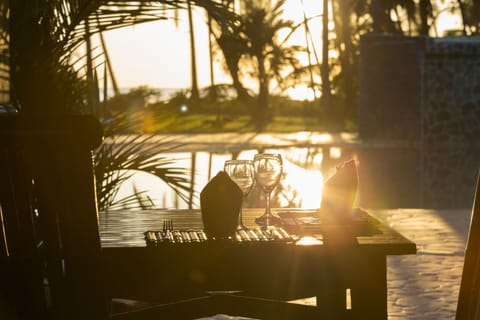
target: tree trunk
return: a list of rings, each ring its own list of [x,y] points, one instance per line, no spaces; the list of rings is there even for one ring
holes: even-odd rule
[[[420,22],[420,29],[419,34],[428,36],[429,33],[429,29],[428,18],[431,14],[431,9],[432,9],[431,5],[430,0],[420,0],[419,4]]]
[[[328,21],[329,23],[328,14],[329,10],[328,9],[328,0],[323,0],[322,27],[322,63],[321,68],[322,90],[322,101],[323,105],[329,107],[331,98],[331,86],[329,76],[328,54],[329,48],[329,38]]]
[[[231,77],[232,77],[233,86],[237,93],[238,99],[249,108],[249,113],[253,100],[252,98],[241,82],[238,74],[239,70],[239,66],[238,66],[241,55],[241,49],[236,46],[236,41],[231,39],[232,36],[228,34],[223,34],[219,37],[216,40],[224,56],[227,67]]]
[[[344,46],[344,50],[341,59],[344,89],[345,99],[345,111],[349,111],[353,110],[355,103],[355,93],[353,81],[353,55],[351,34],[350,23],[349,5],[348,0],[339,0],[338,4],[340,13],[341,25],[341,36]]]
[[[190,35],[191,60],[191,97],[190,97],[193,101],[197,101],[199,98],[199,93],[197,76],[196,57],[195,41],[194,28],[192,13],[192,9],[190,0],[187,1],[188,11],[188,16]]]
[[[303,0],[301,2],[303,14],[303,19],[305,38],[306,51],[308,60],[308,69],[309,73],[310,87],[314,96],[315,100],[317,97],[315,83],[314,81],[312,67],[311,54],[310,47],[310,43],[309,39],[310,33],[307,16],[306,17],[305,10]]]
[[[465,36],[467,35],[466,26],[466,22],[467,18],[466,17],[465,6],[462,0],[457,0],[460,9],[462,20],[462,27],[463,35]]]
[[[256,105],[255,116],[253,119],[257,130],[259,132],[263,131],[269,120],[269,86],[268,88],[269,83],[265,68],[265,60],[263,54],[258,54],[257,57],[259,77],[259,93]]]

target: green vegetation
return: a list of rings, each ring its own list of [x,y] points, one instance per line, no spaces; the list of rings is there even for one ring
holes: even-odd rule
[[[109,30],[167,18],[169,10],[186,5],[186,0],[130,3],[122,1],[89,0],[85,1],[67,0],[9,0],[0,2],[0,71],[7,70],[8,76],[1,75],[0,81],[7,81],[9,90],[9,101],[23,116],[49,116],[65,114],[93,114],[101,117],[105,106],[99,102],[98,75],[94,66],[103,64],[90,42],[90,36]],[[137,137],[136,144],[131,143],[115,147],[115,134],[125,132],[132,120],[127,117],[123,123],[121,113],[130,115],[129,110],[123,110],[123,99],[115,99],[115,104],[119,109],[114,124],[122,128],[105,126],[106,136],[111,138],[110,144],[103,144],[95,153],[95,169],[99,207],[103,209],[116,205],[125,205],[134,202],[131,198],[121,199],[120,203],[115,203],[119,186],[130,176],[132,171],[139,170],[153,174],[161,179],[182,197],[190,187],[188,183],[188,172],[175,166],[170,159],[157,156],[169,150],[161,143],[154,144],[150,147],[140,149],[152,136]],[[202,6],[218,19],[230,17],[221,4],[208,0],[191,0],[195,5]],[[134,93],[126,97],[129,108],[136,97]],[[136,197],[142,200],[142,190],[138,190]],[[141,103],[145,96],[140,96],[137,100]],[[145,201],[139,203],[139,207],[145,207]]]
[[[227,95],[235,90],[228,90],[229,86],[223,85],[218,87],[216,98],[214,98],[206,92],[194,101],[188,98],[188,93],[184,91],[179,91],[168,101],[148,103],[149,99],[159,94],[147,87],[138,87],[125,94],[118,95],[108,100],[105,109],[110,119],[126,117],[128,124],[121,129],[123,133],[204,133],[227,132],[257,132],[258,128],[242,101],[233,96]],[[303,101],[293,100],[283,96],[270,96],[270,100],[274,107],[268,109],[270,118],[263,131],[272,132],[325,131],[350,131],[356,129],[356,117],[348,117],[344,114],[326,110],[316,101]],[[340,110],[338,107],[332,110]]]
[[[276,81],[276,87],[282,87],[285,83],[284,79],[288,73],[295,74],[300,67],[297,54],[304,51],[303,47],[286,45],[286,41],[295,30],[293,22],[282,19],[284,0],[273,1],[267,0],[244,0],[238,13],[240,22],[232,27],[218,20],[218,28],[213,28],[212,32],[224,57],[224,66],[228,70],[239,99],[245,104],[251,117],[251,122],[258,131],[263,131],[272,118],[269,110],[272,106],[270,99],[270,94],[274,80]],[[244,82],[247,78],[245,72],[258,84],[258,94],[251,95],[246,89]],[[283,30],[290,34],[281,39],[278,34]]]
[[[193,114],[191,115],[181,115],[170,124],[165,126],[160,123],[155,131],[161,133],[165,132],[172,133],[202,133],[229,132],[255,132],[255,127],[249,122],[250,118],[246,115],[242,116],[228,117],[224,118],[222,123],[219,123],[216,116],[205,114]],[[268,132],[287,132],[310,131],[318,131],[322,130],[317,121],[311,118],[278,116],[264,129]]]
[[[172,112],[167,115],[160,113],[153,115],[153,126],[149,126],[149,132],[164,133],[198,133],[231,132],[257,132],[257,127],[251,120],[251,116],[244,112],[223,112],[217,113],[213,110],[205,110],[201,111],[195,110],[183,113],[179,111],[175,113]],[[265,127],[263,131],[270,132],[287,132],[310,131],[342,131],[355,129],[354,121],[346,119],[338,120],[330,116],[319,117],[318,107],[311,102],[289,101],[288,111],[276,110],[271,119]],[[233,101],[229,103],[234,105],[238,102]],[[224,106],[229,104],[225,103]],[[230,109],[225,107],[226,110]]]
[[[356,130],[357,74],[360,36],[370,32],[437,36],[435,25],[440,14],[448,10],[462,19],[461,35],[478,35],[480,31],[480,19],[477,0],[450,2],[444,9],[429,0],[381,1],[331,1],[332,14],[327,14],[329,1],[324,1],[322,58],[317,57],[316,48],[307,44],[305,48],[288,46],[280,34],[284,31],[304,30],[307,39],[312,39],[308,26],[309,20],[320,17],[306,17],[303,23],[296,25],[282,19],[283,0],[269,1],[246,0],[235,2],[231,0],[171,0],[149,1],[93,0],[0,0],[0,87],[7,88],[9,94],[2,93],[2,102],[12,104],[22,114],[31,116],[88,113],[103,119],[125,119],[126,124],[118,133],[189,133],[229,131],[242,132],[270,131],[275,132]],[[191,9],[191,5],[201,7],[207,12],[210,30],[216,41],[211,47],[230,74],[236,96],[220,97],[214,84],[207,95],[196,94],[195,80],[192,84],[192,99],[185,93],[180,93],[168,102],[147,103],[148,97],[155,94],[145,87],[122,96],[118,91],[106,49],[102,43],[102,53],[98,53],[90,41],[91,36],[110,30],[163,19],[175,19],[177,10]],[[115,167],[97,168],[97,179],[108,197],[115,191],[115,181],[122,181],[123,177],[108,176],[115,170],[130,169],[144,170],[143,160],[150,162],[150,157],[140,158],[138,149],[124,148],[121,157],[114,149],[99,150],[96,161],[99,165],[119,158]],[[163,163],[151,163],[150,172],[158,175],[175,190],[182,191],[184,173],[169,167],[169,161],[160,159]],[[310,102],[293,101],[275,94],[298,84],[308,85],[314,92],[321,92],[321,96]],[[103,88],[108,88],[107,79],[111,79],[116,96],[108,101],[100,102],[99,81],[103,77]],[[249,92],[245,85],[251,78],[257,82],[258,93]],[[296,53],[306,53],[309,59],[308,65],[299,65]],[[195,72],[195,58],[192,47],[192,80]],[[161,164],[170,174],[154,170]],[[112,205],[109,199],[104,199],[106,206]]]
[[[118,196],[121,185],[139,171],[157,176],[169,185],[181,199],[187,201],[190,190],[190,184],[188,179],[189,173],[185,168],[179,167],[168,157],[162,155],[175,150],[180,144],[172,144],[171,139],[165,138],[160,140],[156,139],[154,143],[150,143],[154,136],[145,134],[133,135],[126,144],[119,133],[125,132],[130,125],[128,119],[119,116],[115,121],[104,125],[105,129],[106,140],[94,153],[94,167],[99,210],[118,209],[123,207],[147,209],[155,205],[148,197],[142,186],[133,185],[135,193],[124,197]]]

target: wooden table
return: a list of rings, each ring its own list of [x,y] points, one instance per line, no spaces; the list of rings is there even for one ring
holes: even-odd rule
[[[315,296],[319,312],[323,318],[340,319],[387,319],[387,297],[386,256],[391,255],[416,254],[416,245],[371,215],[366,216],[363,232],[349,227],[334,227],[320,231],[313,229],[306,231],[292,230],[293,237],[298,241],[283,243],[262,242],[243,244],[227,242],[188,243],[147,247],[143,234],[146,230],[161,230],[164,219],[172,219],[175,228],[203,228],[199,210],[153,210],[149,211],[122,211],[102,213],[100,221],[102,243],[107,271],[113,297],[129,298],[164,302],[204,295],[205,291],[241,290],[245,295],[285,300],[289,300]],[[254,218],[262,213],[261,209],[244,209],[244,223],[250,227],[255,227]],[[349,232],[356,234],[352,237],[342,237]],[[303,241],[307,236],[316,241]]]

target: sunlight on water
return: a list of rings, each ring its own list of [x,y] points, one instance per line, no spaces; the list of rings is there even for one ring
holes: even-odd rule
[[[293,206],[303,208],[320,208],[323,182],[323,176],[320,169],[322,164],[323,157],[321,150],[309,148],[289,148],[278,150],[264,150],[264,152],[277,152],[282,154],[284,174],[281,183],[282,188],[281,192],[277,197],[277,202],[280,207]],[[135,190],[144,192],[142,198],[145,204],[154,208],[173,208],[184,209],[188,208],[188,203],[178,197],[168,185],[156,176],[147,173],[137,172],[123,184],[116,198],[120,198],[134,193]],[[192,208],[199,208],[199,193],[212,177],[222,170],[225,161],[232,158],[231,153],[219,153],[197,152],[195,157],[194,194],[192,200]],[[175,165],[184,168],[190,173],[192,169],[192,153],[173,153],[168,156],[175,161]],[[246,150],[238,153],[238,159],[252,159],[258,150]]]
[[[316,134],[312,135],[310,139],[311,139],[312,143],[327,143],[332,141],[332,137],[331,135],[327,133],[322,133],[324,134]]]
[[[285,176],[283,182],[284,186],[291,188],[290,198],[295,196],[291,193],[296,192],[301,202],[299,207],[304,208],[317,208],[320,206],[323,181],[323,177],[319,169],[307,169],[303,168],[287,160],[288,161],[284,161],[284,168]],[[282,204],[286,206],[286,203]]]

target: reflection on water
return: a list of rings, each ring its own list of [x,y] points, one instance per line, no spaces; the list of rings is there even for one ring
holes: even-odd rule
[[[289,147],[274,149],[263,149],[262,152],[279,152],[283,158],[284,171],[281,182],[272,193],[272,206],[281,207],[316,208],[320,207],[323,179],[322,170],[326,156],[330,159],[340,158],[341,150],[337,148],[328,148],[329,154],[324,155],[321,147]],[[225,161],[234,158],[233,153],[198,152],[169,153],[170,158],[175,160],[175,165],[189,169],[194,170],[193,181],[193,193],[188,201],[184,201],[159,178],[147,173],[136,173],[122,185],[117,196],[120,198],[133,193],[135,189],[141,191],[146,191],[145,196],[149,198],[153,208],[174,208],[178,209],[199,208],[199,193],[211,178],[223,169]],[[244,207],[262,207],[264,203],[263,193],[258,189],[254,188],[244,203]],[[252,159],[259,150],[251,149],[235,153],[238,159]]]

